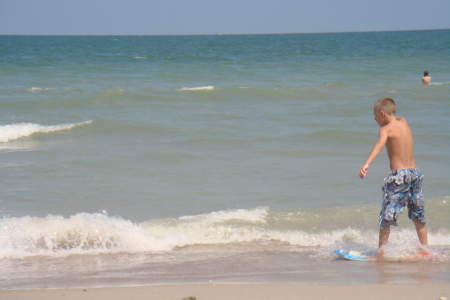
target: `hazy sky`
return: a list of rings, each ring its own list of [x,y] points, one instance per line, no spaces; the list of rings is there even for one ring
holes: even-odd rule
[[[315,0],[311,1],[297,0],[161,0],[26,0],[0,0],[0,34],[89,35],[161,35],[184,34],[217,34],[287,33],[399,30],[436,29],[450,28],[450,0]]]

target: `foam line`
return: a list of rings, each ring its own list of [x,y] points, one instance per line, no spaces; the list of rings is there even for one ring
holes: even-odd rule
[[[66,124],[45,126],[43,125],[31,123],[20,123],[8,125],[0,126],[0,142],[8,142],[14,140],[16,140],[20,138],[27,137],[35,133],[46,133],[58,131],[62,130],[66,130],[82,125],[87,124],[91,124],[93,121],[88,121],[84,122],[71,124]]]

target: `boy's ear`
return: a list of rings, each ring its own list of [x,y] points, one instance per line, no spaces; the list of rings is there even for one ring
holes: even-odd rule
[[[384,116],[385,118],[386,114],[384,111],[380,110],[380,114],[383,118]]]

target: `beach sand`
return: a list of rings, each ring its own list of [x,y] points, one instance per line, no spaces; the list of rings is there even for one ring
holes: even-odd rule
[[[26,299],[30,300],[47,299],[82,300],[86,299],[107,300],[132,299],[136,300],[143,299],[149,300],[164,299],[182,300],[193,296],[198,300],[240,300],[251,300],[262,299],[279,300],[302,299],[310,300],[321,299],[346,300],[359,299],[370,300],[387,299],[424,300],[429,299],[436,300],[450,298],[450,284],[374,284],[364,285],[302,284],[211,284],[156,285],[132,287],[116,287],[60,289],[20,290],[0,290],[0,299],[10,300],[19,299]]]

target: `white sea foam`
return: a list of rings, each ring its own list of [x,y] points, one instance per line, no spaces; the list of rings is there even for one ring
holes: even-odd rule
[[[0,126],[0,142],[6,142],[29,136],[35,133],[46,133],[58,131],[63,130],[67,130],[80,125],[89,124],[93,121],[87,121],[85,122],[70,124],[53,125],[47,126],[31,123],[20,123],[8,125]]]
[[[30,90],[28,91],[35,92],[45,91],[52,90],[56,90],[53,88],[43,88],[37,87],[33,87],[27,90]]]
[[[343,228],[329,231],[311,232],[300,229],[295,226],[287,227],[269,223],[267,219],[270,214],[267,208],[246,209],[212,212],[214,213],[182,217],[178,219],[153,220],[137,224],[119,217],[113,217],[100,213],[80,213],[68,218],[52,215],[42,218],[34,217],[6,218],[0,219],[0,258],[20,258],[37,255],[56,256],[64,256],[72,254],[91,254],[124,252],[135,253],[169,251],[175,248],[193,245],[211,245],[245,243],[255,243],[262,245],[275,242],[295,246],[324,248],[327,253],[339,245],[363,245],[370,248],[374,248],[378,239],[376,230],[362,230],[351,228]],[[392,234],[390,244],[394,247],[402,247],[406,241],[416,241],[415,231],[410,228]],[[429,241],[435,245],[450,246],[450,236],[447,231],[429,233]]]
[[[216,87],[210,85],[210,86],[194,87],[190,88],[186,87],[181,88],[180,90],[183,91],[191,91],[208,90],[212,90]]]
[[[248,210],[244,209],[240,209],[223,211],[215,212],[193,216],[185,216],[180,218],[180,220],[185,220],[201,222],[209,223],[213,223],[231,221],[247,222],[256,223],[266,223],[266,217],[268,214],[269,207],[257,207],[259,208]]]
[[[98,213],[94,214],[81,213],[68,218],[52,215],[42,218],[35,217],[7,218],[0,220],[0,258],[10,257],[15,258],[38,255],[48,255],[55,256],[79,253],[86,253],[95,254],[103,252],[117,252],[158,251],[171,249],[173,245],[166,245],[162,242],[158,242],[140,227],[128,221]]]
[[[320,243],[318,236],[300,232],[287,232],[283,233],[261,226],[266,212],[264,208],[249,211],[243,210],[227,211],[190,217],[185,217],[175,220],[157,220],[136,224],[118,217],[109,217],[104,214],[97,213],[93,214],[82,213],[66,218],[60,216],[50,215],[44,218],[33,217],[7,218],[0,220],[0,258],[10,257],[17,258],[38,255],[61,256],[80,253],[89,254],[126,252],[131,253],[154,251],[168,251],[177,247],[199,244],[206,245],[251,242],[277,241],[310,246]]]

